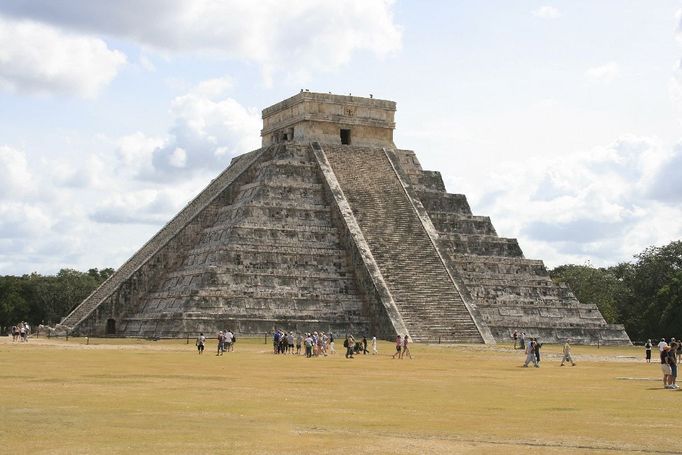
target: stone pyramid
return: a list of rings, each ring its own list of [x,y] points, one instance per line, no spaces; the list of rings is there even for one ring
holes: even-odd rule
[[[397,149],[393,142],[395,103],[391,101],[316,93],[303,92],[263,110],[262,148],[232,159],[232,164],[61,322],[77,334],[129,336],[185,337],[229,328],[242,335],[262,335],[278,328],[300,331],[322,330],[391,339],[397,334],[407,334],[416,342],[492,343],[507,341],[515,329],[542,338],[546,343],[570,339],[574,342],[616,344],[630,342],[621,325],[607,325],[596,306],[579,303],[568,287],[555,284],[541,261],[525,259],[516,239],[499,238],[489,218],[473,215],[464,195],[447,193],[439,172],[423,171],[413,151]]]

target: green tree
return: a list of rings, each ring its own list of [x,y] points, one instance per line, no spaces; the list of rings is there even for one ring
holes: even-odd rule
[[[617,323],[621,322],[618,301],[628,295],[627,287],[610,269],[602,268],[597,268],[589,265],[562,265],[550,271],[550,275],[554,281],[568,284],[580,302],[596,305],[608,323]]]

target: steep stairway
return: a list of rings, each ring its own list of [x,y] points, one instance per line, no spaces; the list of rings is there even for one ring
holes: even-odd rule
[[[410,334],[415,341],[482,342],[482,338],[473,320],[432,243],[384,151],[377,148],[325,145],[324,150],[376,261]]]

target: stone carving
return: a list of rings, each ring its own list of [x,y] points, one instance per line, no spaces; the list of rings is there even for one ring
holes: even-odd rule
[[[304,92],[263,110],[263,148],[234,159],[232,164],[109,279],[61,322],[76,334],[179,337],[229,328],[242,334],[261,334],[279,327],[299,331],[320,330],[393,338],[396,333],[409,335],[415,341],[485,343],[507,340],[513,330],[522,330],[547,342],[571,338],[573,342],[630,343],[621,326],[609,326],[595,307],[579,303],[567,287],[554,284],[541,261],[525,259],[516,239],[499,238],[489,218],[473,215],[464,195],[448,194],[439,173],[422,170],[414,152],[397,149],[393,143],[395,102],[385,100]]]

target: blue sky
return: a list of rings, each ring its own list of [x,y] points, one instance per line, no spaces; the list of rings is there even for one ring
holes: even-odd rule
[[[375,97],[397,101],[395,145],[415,151],[425,169],[440,170],[450,192],[467,194],[475,215],[489,215],[501,236],[518,238],[526,257],[545,260],[550,267],[566,263],[613,265],[649,247],[680,239],[682,232],[682,36],[679,1],[635,2],[620,1],[488,2],[410,1],[194,1],[164,0],[97,2],[81,0],[6,0],[0,3],[0,274],[53,273],[62,268],[118,267],[229,163],[231,157],[259,147],[260,110],[303,89]]]

